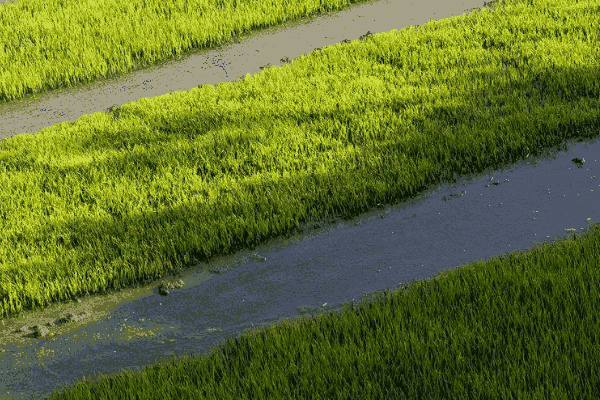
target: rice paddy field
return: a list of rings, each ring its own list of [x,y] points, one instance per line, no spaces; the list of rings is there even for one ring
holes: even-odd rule
[[[598,138],[600,125],[600,0],[507,0],[494,11],[483,9],[476,13],[388,32],[326,47],[240,80],[133,102],[112,110],[0,141],[0,314],[4,317],[79,295],[134,285],[287,232],[309,219],[352,215],[415,195],[432,182],[505,164],[574,138]],[[589,233],[472,264],[349,307],[340,315],[323,313],[301,322],[278,324],[223,343],[208,356],[192,355],[80,383],[54,392],[50,399],[281,398],[341,399],[372,398],[549,398],[592,398],[599,390],[600,226]],[[109,24],[93,24],[83,18],[71,30],[55,30],[3,33],[4,51],[0,50],[0,97],[9,102],[24,94],[127,71],[189,47],[224,39],[258,24],[315,10],[317,3],[295,8],[285,1],[181,2],[156,3],[133,1],[118,4],[133,11],[122,13],[127,28],[139,20],[150,30],[176,16],[207,17],[201,31],[174,29],[150,43],[141,39],[151,33],[125,35]],[[42,10],[42,4],[30,2],[10,18],[0,13],[3,26]],[[110,7],[100,7],[88,17],[111,22]],[[58,28],[76,14],[73,9],[56,20]],[[230,18],[207,14],[211,9],[228,10]],[[233,15],[248,25],[226,24]],[[62,42],[81,52],[64,52]],[[20,50],[26,40],[33,52]]]

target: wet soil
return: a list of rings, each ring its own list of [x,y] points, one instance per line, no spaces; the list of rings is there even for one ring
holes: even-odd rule
[[[39,321],[33,325],[24,325],[17,329],[11,332],[15,334],[19,334],[23,338],[29,338],[54,337],[60,334],[51,328],[69,324],[73,327],[73,323],[81,321],[86,318],[92,317],[93,313],[88,309],[84,309],[81,313],[77,314],[70,312],[66,313],[65,316],[57,318],[53,321],[45,322]],[[166,296],[173,291],[181,288],[185,286],[185,282],[180,279],[176,280],[161,280],[157,287],[159,295]],[[76,297],[73,302],[81,304],[82,300]],[[0,352],[2,352],[1,347]]]

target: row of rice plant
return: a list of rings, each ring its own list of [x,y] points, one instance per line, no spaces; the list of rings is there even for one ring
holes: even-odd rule
[[[283,67],[274,67],[242,80],[133,102],[109,113],[98,113],[33,134],[24,134],[0,141],[0,221],[4,236],[0,237],[0,295],[2,316],[71,296],[127,286],[144,279],[158,279],[162,274],[288,232],[310,218],[349,216],[412,196],[430,184],[452,175],[476,172],[537,153],[573,138],[598,136],[600,91],[598,56],[599,1],[506,0],[506,8],[458,17],[376,35],[320,49]],[[375,302],[349,306],[343,314],[323,314],[302,322],[285,323],[228,340],[206,357],[192,356],[160,362],[138,372],[124,372],[80,383],[51,398],[316,398],[566,398],[589,398],[594,394],[600,347],[597,342],[600,228],[588,234],[463,267],[389,293]]]
[[[24,0],[0,6],[0,96],[0,100],[8,101],[21,98],[27,94],[44,92],[58,87],[68,87],[124,73],[181,55],[193,49],[218,46],[250,31],[331,11],[337,11],[367,0],[271,0],[267,1],[247,0],[130,0],[125,2],[118,0],[68,0],[54,1]]]

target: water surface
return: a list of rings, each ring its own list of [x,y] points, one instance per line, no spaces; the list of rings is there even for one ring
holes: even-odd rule
[[[355,40],[367,32],[378,33],[423,24],[430,20],[436,20],[461,15],[470,9],[483,7],[484,2],[473,0],[422,0],[414,1],[392,0],[381,1],[352,6],[343,11],[263,29],[235,44],[224,45],[219,49],[194,51],[178,60],[167,60],[147,69],[140,70],[118,77],[99,80],[90,84],[56,90],[44,94],[28,95],[22,100],[6,103],[0,101],[0,139],[26,132],[35,133],[46,127],[69,121],[73,122],[83,115],[103,111],[114,105],[120,105],[147,97],[154,97],[177,91],[187,91],[200,85],[236,81],[248,73],[253,75],[261,72],[260,67],[270,65],[284,65],[281,60],[286,57],[292,60],[315,49],[341,42],[345,39]]]

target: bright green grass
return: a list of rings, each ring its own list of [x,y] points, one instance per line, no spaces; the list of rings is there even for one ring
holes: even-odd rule
[[[27,94],[43,92],[56,88],[92,82],[99,78],[109,77],[146,67],[167,59],[179,57],[193,49],[219,46],[247,33],[285,22],[312,17],[331,11],[338,11],[367,0],[116,0],[25,0],[0,6],[0,100],[12,100],[21,98]]]
[[[0,296],[3,315],[70,296],[124,286],[180,268],[198,260],[261,242],[291,229],[310,217],[349,216],[408,197],[453,173],[460,175],[503,164],[574,138],[597,137],[600,124],[600,74],[597,42],[600,1],[541,0],[524,10],[524,6],[431,22],[414,31],[412,27],[328,47],[239,82],[201,88],[126,105],[115,112],[82,117],[76,124],[65,123],[33,135],[18,135],[0,143],[0,226],[6,234],[0,238]],[[393,294],[384,302],[349,310],[341,316],[324,315],[306,324],[281,324],[252,337],[245,335],[218,349],[213,355],[156,364],[139,373],[122,373],[71,389],[72,398],[325,398],[589,398],[596,388],[599,353],[598,334],[599,230],[584,237],[464,267],[442,279],[412,285]]]
[[[600,121],[600,70],[596,61],[600,0],[571,4],[553,0],[525,10],[523,5],[496,12],[487,11],[428,23],[415,32],[412,27],[331,46],[296,59],[289,65],[267,69],[242,81],[211,85],[127,104],[115,111],[85,115],[75,123],[66,122],[32,134],[20,134],[0,142],[0,316],[71,298],[144,283],[217,256],[255,245],[292,230],[311,219],[356,215],[376,206],[405,199],[450,175],[476,172],[537,153],[571,138],[596,136]]]

